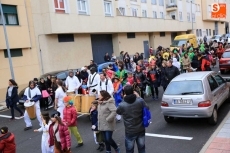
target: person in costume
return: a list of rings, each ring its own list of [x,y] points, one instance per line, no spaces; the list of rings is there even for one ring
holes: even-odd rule
[[[53,149],[54,149],[53,147],[49,147],[48,142],[49,138],[49,134],[48,133],[49,127],[52,122],[51,123],[50,117],[48,112],[43,112],[41,115],[42,123],[43,121],[42,127],[38,128],[40,129],[35,129],[34,132],[43,132],[41,142],[41,149],[42,153],[53,153]]]
[[[219,43],[219,45],[217,49],[217,53],[216,51],[217,55],[217,56],[219,59],[223,56],[222,55],[224,52],[223,44],[221,43]]]
[[[51,119],[52,123],[49,128],[49,145],[50,147],[54,146],[54,153],[63,153],[65,150],[65,152],[70,151],[71,143],[71,139],[69,131],[67,125],[64,123],[62,121],[60,117],[60,112],[56,111],[54,111],[51,116]]]
[[[32,102],[36,103],[34,104],[35,106],[36,116],[39,122],[39,125],[42,126],[42,121],[40,115],[41,117],[40,103],[39,99],[40,100],[42,96],[41,97],[41,93],[38,87],[36,87],[36,85],[34,81],[30,81],[29,84],[29,85],[25,90],[23,98],[25,101],[24,105],[26,105],[30,103],[28,102]],[[25,110],[24,116],[24,120],[26,124],[26,128],[23,129],[26,131],[30,129],[32,129],[32,125],[31,120],[28,114],[27,110]]]
[[[115,104],[118,108],[119,103],[122,101],[122,88],[123,90],[122,85],[120,82],[118,77],[114,77],[113,80],[114,93],[113,96],[115,100]]]
[[[140,92],[140,94],[143,99],[144,99],[144,92],[143,92],[145,88],[144,82],[146,81],[146,77],[144,73],[141,71],[141,67],[139,66],[137,66],[136,71],[134,74],[134,81],[136,84],[138,88],[139,86]]]
[[[205,49],[204,45],[205,46],[203,43],[200,45],[200,52],[203,53],[204,53]]]
[[[59,111],[61,115],[60,116],[62,120],[63,118],[63,111],[65,107],[63,100],[64,97],[66,96],[65,89],[63,86],[63,84],[62,80],[58,80],[57,84],[58,86],[57,90],[55,92],[55,103],[54,107],[55,105],[54,109],[58,111],[58,113]]]
[[[95,66],[94,68],[93,66],[90,70],[91,75],[90,73],[87,83],[87,85],[89,89],[89,93],[90,95],[94,95],[97,89],[97,87],[100,82],[100,76],[101,75],[97,74]]]
[[[127,81],[127,73],[125,69],[124,68],[124,63],[123,62],[119,62],[118,68],[120,69],[116,72],[115,76],[118,77],[123,87],[126,83]]]
[[[73,105],[73,102],[71,97],[67,96],[65,98],[64,96],[64,101],[65,107],[63,111],[63,122],[66,123],[70,132],[70,134],[73,133],[73,134],[77,140],[78,144],[77,147],[79,147],[83,146],[83,141],[80,134],[79,134],[77,126],[77,111]]]

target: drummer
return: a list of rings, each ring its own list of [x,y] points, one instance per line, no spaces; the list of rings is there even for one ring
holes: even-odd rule
[[[101,90],[105,90],[106,91],[112,96],[114,91],[114,89],[111,79],[106,78],[106,74],[102,73],[100,73],[100,81],[97,87],[97,93],[99,94]]]
[[[81,83],[80,83],[78,78],[75,76],[74,77],[74,73],[75,72],[71,71],[70,70],[69,75],[66,79],[66,88],[69,90],[75,91],[75,94],[78,94],[78,89],[81,85]]]
[[[29,85],[25,90],[23,99],[25,100],[25,104],[23,105],[25,105],[29,102],[35,102],[35,106],[36,116],[39,122],[39,125],[42,126],[41,115],[40,105],[40,101],[39,101],[41,98],[42,97],[41,94],[40,90],[39,90],[34,81],[30,81],[29,84]],[[25,131],[32,129],[32,124],[29,116],[27,110],[25,110],[24,119],[24,120],[26,124],[26,128],[24,128],[24,132]]]
[[[100,77],[98,73],[97,75],[96,69],[95,67],[91,67],[90,69],[90,73],[91,73],[89,76],[87,83],[87,85],[89,89],[89,93],[90,95],[94,95],[96,93],[97,87],[100,81]]]

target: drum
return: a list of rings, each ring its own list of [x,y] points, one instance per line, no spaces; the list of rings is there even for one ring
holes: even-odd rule
[[[84,113],[89,113],[89,109],[91,108],[91,104],[96,98],[96,97],[92,95],[93,96],[89,95],[83,95],[81,98],[81,112]]]
[[[24,105],[28,114],[28,115],[32,121],[33,120],[36,119],[36,115],[35,102],[25,102]]]
[[[73,102],[73,105],[77,111],[78,112],[82,111],[81,110],[81,95],[75,95]]]
[[[75,91],[73,90],[67,90],[67,92],[66,92],[68,96],[70,95],[74,95],[75,93]]]

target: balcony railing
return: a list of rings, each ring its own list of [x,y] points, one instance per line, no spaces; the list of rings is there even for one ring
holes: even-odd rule
[[[166,7],[166,11],[173,11],[177,10],[177,4],[175,3],[169,3],[171,4],[167,4]]]

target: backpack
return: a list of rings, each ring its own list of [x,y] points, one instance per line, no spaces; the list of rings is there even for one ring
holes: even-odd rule
[[[151,113],[149,109],[144,105],[144,101],[141,101],[143,107],[142,108],[142,123],[145,128],[146,128],[150,125],[151,121]]]
[[[105,83],[106,89],[107,92],[108,79],[107,78]],[[102,91],[102,82],[100,80],[100,88]]]

